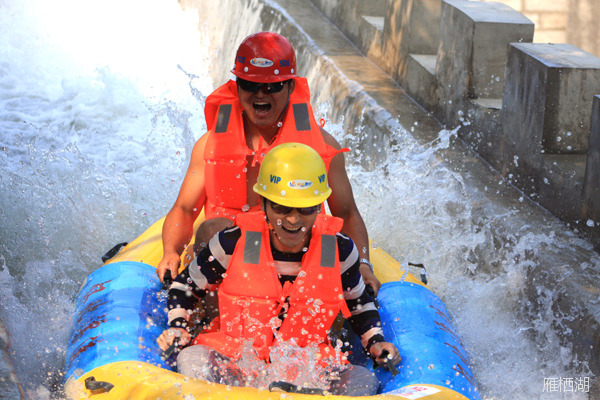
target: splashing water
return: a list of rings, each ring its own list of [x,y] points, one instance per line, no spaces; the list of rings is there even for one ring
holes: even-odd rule
[[[266,390],[273,381],[284,381],[302,387],[329,390],[331,381],[339,378],[339,372],[344,366],[341,361],[341,342],[337,345],[334,357],[327,358],[327,364],[318,362],[319,347],[315,344],[310,344],[304,347],[299,347],[293,340],[287,341],[278,341],[270,350],[270,363],[266,363],[260,359],[252,346],[252,341],[246,340],[242,348],[240,359],[235,364],[235,374],[231,374],[232,366],[229,361],[216,359],[213,368],[217,371],[216,376],[221,376],[229,374],[227,379],[223,379],[220,383],[228,384],[232,382],[232,375],[236,386],[245,386]]]
[[[432,290],[443,299],[454,319],[459,333],[468,352],[483,399],[587,399],[587,393],[543,392],[545,379],[559,377],[595,380],[586,361],[579,359],[571,351],[573,345],[560,339],[552,325],[561,323],[552,309],[554,298],[562,296],[559,285],[556,290],[544,286],[542,275],[537,273],[539,287],[533,289],[529,276],[545,265],[558,262],[565,264],[563,280],[569,280],[569,269],[588,263],[587,274],[591,277],[600,268],[600,259],[588,243],[578,238],[558,221],[536,215],[543,212],[520,209],[514,203],[500,204],[491,202],[486,193],[493,187],[485,187],[483,194],[470,185],[461,172],[453,170],[438,155],[439,150],[447,148],[455,132],[442,130],[437,140],[424,146],[417,143],[402,131],[396,132],[403,147],[391,146],[392,155],[382,166],[371,173],[352,163],[348,168],[354,191],[360,193],[357,202],[368,227],[384,227],[369,230],[371,238],[405,265],[416,262],[426,264]],[[535,307],[527,294],[536,289],[540,294]],[[330,131],[341,133],[341,125],[329,124]],[[505,191],[500,182],[494,191]],[[562,251],[567,251],[570,256],[559,256]]]
[[[195,14],[184,14],[176,3],[132,1],[125,4],[115,1],[99,3],[62,0],[51,4],[36,0],[8,1],[0,6],[0,198],[0,316],[9,331],[11,357],[28,399],[46,399],[60,385],[74,297],[87,274],[100,264],[100,256],[117,242],[130,240],[167,211],[178,189],[194,142],[205,131],[200,92],[208,93],[212,88],[212,82],[185,75],[183,68],[207,77],[206,61],[198,51],[202,43],[194,24]],[[170,27],[157,32],[156,26]],[[110,30],[103,25],[111,20]]]

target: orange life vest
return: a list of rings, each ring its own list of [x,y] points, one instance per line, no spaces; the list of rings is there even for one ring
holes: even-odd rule
[[[259,209],[259,205],[248,205],[246,176],[248,156],[253,156],[252,166],[260,162],[271,148],[283,143],[296,142],[308,145],[315,149],[324,160],[327,170],[333,157],[340,152],[348,149],[337,150],[324,142],[322,133],[314,117],[311,105],[308,84],[305,78],[295,78],[295,88],[290,97],[282,127],[271,144],[261,144],[262,148],[255,152],[247,147],[243,126],[242,109],[239,101],[236,82],[232,80],[218,88],[207,98],[205,106],[205,117],[209,132],[204,154],[206,165],[205,170],[206,200],[205,211],[206,219],[218,216],[235,219],[235,215],[243,211],[254,211]]]
[[[274,344],[274,332],[278,329],[277,337],[285,341],[294,340],[301,348],[315,342],[319,347],[319,361],[334,356],[335,352],[328,342],[328,334],[333,322],[340,311],[348,318],[350,313],[343,297],[343,292],[336,234],[342,227],[343,219],[322,214],[318,215],[312,231],[308,250],[302,260],[300,272],[293,283],[288,282],[282,286],[279,280],[271,250],[269,232],[264,213],[261,211],[238,215],[237,222],[242,232],[227,269],[227,273],[218,290],[220,319],[220,331],[204,333],[197,336],[194,343],[208,346],[233,360],[238,360],[243,345],[249,340],[253,340],[253,346],[262,360],[269,361],[269,348]],[[286,315],[282,322],[278,316],[284,311]],[[283,308],[286,302],[289,306],[286,312]]]

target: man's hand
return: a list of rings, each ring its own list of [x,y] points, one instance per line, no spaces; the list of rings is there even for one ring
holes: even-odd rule
[[[377,295],[378,291],[381,286],[380,282],[371,270],[369,266],[361,263],[359,269],[365,284],[370,286],[373,288],[375,296]]]
[[[165,272],[170,269],[171,275],[173,278],[177,276],[179,269],[181,261],[180,257],[177,253],[173,252],[174,253],[165,254],[159,263],[157,268],[156,273],[162,283],[164,279]]]
[[[369,350],[370,355],[377,364],[381,366],[389,369],[390,366],[395,366],[402,360],[397,349],[394,344],[386,342],[379,342],[372,345]]]
[[[190,341],[191,337],[189,333],[185,329],[181,328],[169,328],[162,333],[157,339],[157,343],[162,351],[166,351],[177,337],[179,340],[179,345],[183,346],[187,345]]]

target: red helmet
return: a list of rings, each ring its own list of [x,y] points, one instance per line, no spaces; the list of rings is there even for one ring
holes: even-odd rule
[[[246,37],[238,48],[234,68],[230,71],[235,75],[243,79],[255,82],[267,83],[278,82],[290,79],[297,76],[296,71],[296,59],[294,49],[287,39],[279,34],[271,32],[260,32]]]

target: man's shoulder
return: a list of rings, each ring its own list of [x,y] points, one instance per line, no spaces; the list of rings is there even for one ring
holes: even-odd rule
[[[321,126],[320,130],[323,137],[324,142],[328,145],[331,146],[337,150],[341,149],[341,146],[337,140],[328,132],[323,128]]]
[[[198,139],[195,144],[192,151],[192,156],[193,158],[200,157],[203,161],[204,157],[204,153],[210,132],[207,132]]]
[[[340,232],[339,231],[336,235],[338,245],[338,249],[339,255],[340,260],[346,260],[352,253],[355,247],[353,240],[348,236]]]
[[[218,240],[220,245],[223,249],[226,254],[231,255],[236,247],[237,243],[241,236],[241,230],[238,226],[234,226],[225,229],[218,233]]]

